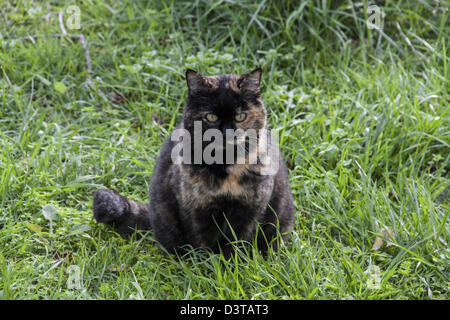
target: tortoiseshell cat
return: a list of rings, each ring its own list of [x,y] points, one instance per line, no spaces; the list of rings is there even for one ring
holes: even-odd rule
[[[278,241],[272,241],[279,233],[285,241],[294,221],[294,207],[286,168],[278,147],[269,156],[276,171],[268,174],[264,172],[264,165],[261,160],[251,163],[247,157],[244,163],[228,164],[196,162],[192,164],[173,160],[173,152],[177,142],[169,138],[162,149],[154,169],[150,193],[150,204],[142,204],[126,198],[111,190],[97,190],[94,196],[93,211],[96,220],[114,227],[116,231],[122,234],[130,234],[135,229],[152,230],[155,237],[170,253],[189,244],[194,248],[205,247],[223,253],[225,257],[229,257],[233,250],[230,241],[241,240],[252,242],[252,236],[256,236],[258,249],[264,252],[270,245],[276,248]],[[185,130],[194,135],[194,122],[198,120],[204,133],[207,129],[219,129],[225,138],[227,129],[259,130],[266,128],[266,112],[260,93],[260,82],[262,70],[258,69],[242,75],[233,75],[203,76],[192,70],[187,69],[186,76],[188,88],[188,97],[181,124],[176,128]],[[273,145],[274,140],[269,133],[266,137]],[[195,156],[193,147],[190,155]],[[200,145],[205,148],[205,142]],[[263,138],[258,134],[257,139]],[[246,148],[249,153],[254,152]]]

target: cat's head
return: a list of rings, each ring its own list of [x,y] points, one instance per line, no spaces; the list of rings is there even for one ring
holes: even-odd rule
[[[252,129],[257,130],[264,129],[266,125],[266,111],[261,98],[260,85],[262,70],[258,68],[253,71],[240,75],[234,75],[228,74],[213,76],[204,76],[190,69],[186,70],[186,78],[188,89],[188,94],[186,106],[184,113],[183,122],[184,127],[188,130],[192,129],[195,121],[201,121],[203,130],[212,129],[218,129],[225,135],[227,129],[231,129],[235,130],[240,129],[245,130]]]

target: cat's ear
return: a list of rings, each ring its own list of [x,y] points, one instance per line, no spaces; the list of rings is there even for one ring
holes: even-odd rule
[[[204,77],[195,71],[191,69],[187,69],[186,72],[186,79],[189,92],[190,93],[192,93],[200,91],[206,88],[207,86],[206,82]]]
[[[245,92],[245,91],[259,94],[260,92],[260,83],[262,72],[262,68],[258,68],[248,73],[246,73],[240,76],[237,84],[239,89],[241,89],[241,91]]]

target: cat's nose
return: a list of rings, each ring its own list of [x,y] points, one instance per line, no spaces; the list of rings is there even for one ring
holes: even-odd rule
[[[223,123],[220,128],[221,132],[222,132],[223,136],[226,136],[226,131],[229,130],[234,130],[233,124],[229,123]]]

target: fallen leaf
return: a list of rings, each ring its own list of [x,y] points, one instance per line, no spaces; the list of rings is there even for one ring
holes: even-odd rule
[[[39,233],[42,229],[42,227],[38,225],[26,222],[25,225],[31,230],[37,233]]]
[[[395,237],[395,234],[393,229],[389,229],[385,230],[383,229],[378,235],[375,240],[373,244],[372,250],[376,250],[375,251],[379,249],[383,246],[384,242],[384,240],[386,240],[386,248],[394,244],[390,241],[387,241],[386,239],[391,240],[393,241]]]
[[[157,123],[161,125],[164,125],[164,123],[159,115],[155,114],[152,114],[151,119],[151,120],[156,122]]]
[[[59,93],[63,93],[68,90],[67,89],[67,88],[64,83],[60,82],[54,82],[54,86],[55,90],[59,92]]]
[[[163,36],[160,40],[160,42],[163,48],[166,48],[167,46],[167,42],[165,38]]]
[[[382,236],[386,238],[387,239],[394,241],[395,235],[395,233],[393,229],[388,229],[387,231],[385,230],[382,231]],[[386,241],[386,246],[388,247],[394,244],[392,243],[394,242],[389,241]]]
[[[114,103],[119,104],[123,103],[125,102],[125,98],[123,96],[116,92],[113,92],[112,96],[113,98]]]
[[[289,161],[285,161],[286,165],[289,170],[293,170],[295,169],[295,165],[294,163]]]
[[[373,244],[372,250],[373,250],[377,251],[376,250],[380,249],[383,244],[383,240],[381,238],[377,237],[376,238]]]
[[[56,250],[52,250],[51,253],[53,259],[57,261],[64,260],[68,259],[67,260],[68,263],[72,262],[73,258],[72,254],[70,253],[65,252],[61,253],[57,252]],[[64,261],[64,264],[66,264],[66,261]]]

